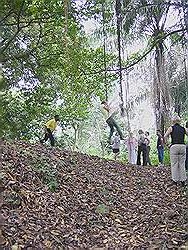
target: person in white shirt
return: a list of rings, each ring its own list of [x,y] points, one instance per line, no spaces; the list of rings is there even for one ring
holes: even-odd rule
[[[115,130],[116,129],[120,137],[120,140],[123,140],[123,135],[121,131],[121,130],[116,122],[113,117],[115,113],[110,106],[107,101],[102,101],[101,104],[101,110],[103,115],[104,115],[106,122],[110,128],[110,133],[108,138],[108,142],[111,143],[111,138]]]
[[[137,140],[133,135],[133,133],[130,133],[130,135],[125,141],[126,146],[127,144],[128,156],[128,162],[131,164],[136,164],[137,158]]]
[[[145,136],[144,132],[140,129],[138,132],[139,136],[138,137],[138,148],[137,161],[137,165],[141,165],[141,153],[142,155],[143,160],[142,162],[143,166],[146,166],[147,165],[146,160],[146,145]]]
[[[116,132],[114,136],[112,138],[112,148],[114,155],[115,160],[116,160],[118,155],[119,155],[120,149],[120,137],[118,133]]]

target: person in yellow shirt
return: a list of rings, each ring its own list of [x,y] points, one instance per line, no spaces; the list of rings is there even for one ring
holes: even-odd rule
[[[45,134],[44,138],[39,141],[42,143],[43,143],[47,141],[49,138],[50,140],[51,146],[54,146],[55,144],[55,140],[53,135],[53,131],[55,130],[57,126],[57,122],[60,120],[58,115],[55,115],[53,119],[49,120],[45,125]]]

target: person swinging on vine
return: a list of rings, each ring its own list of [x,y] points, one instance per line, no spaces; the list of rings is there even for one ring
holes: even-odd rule
[[[101,111],[110,129],[110,133],[108,139],[108,143],[112,144],[111,143],[111,138],[115,130],[116,129],[120,137],[120,140],[124,140],[122,132],[120,128],[114,119],[114,117],[116,113],[116,111],[113,111],[113,109],[110,104],[106,101],[102,101],[101,104]]]

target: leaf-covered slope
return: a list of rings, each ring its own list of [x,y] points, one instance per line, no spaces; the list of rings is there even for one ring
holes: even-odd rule
[[[185,245],[186,237],[186,196],[182,188],[170,186],[170,169],[166,167],[152,167],[128,166],[112,161],[108,161],[100,158],[57,149],[49,149],[39,145],[31,145],[24,142],[9,143],[4,141],[1,145],[2,155],[2,177],[3,201],[1,205],[4,220],[0,237],[1,239],[2,249],[11,249],[12,245],[18,249],[78,249],[103,247],[125,249],[129,247],[144,248],[166,247],[175,249],[179,246]]]

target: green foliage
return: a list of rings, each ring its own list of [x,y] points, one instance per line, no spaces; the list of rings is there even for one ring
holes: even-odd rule
[[[89,110],[91,103],[91,96],[98,96],[103,98],[104,94],[104,75],[100,73],[103,69],[103,48],[99,48],[93,49],[89,47],[86,36],[77,20],[75,5],[72,2],[69,7],[71,11],[68,16],[64,16],[64,2],[51,0],[49,1],[14,1],[12,2],[3,0],[2,16],[4,16],[2,23],[3,30],[2,37],[3,41],[2,48],[3,74],[3,82],[7,84],[7,89],[3,92],[2,103],[0,112],[2,119],[1,136],[5,136],[12,138],[18,138],[31,139],[33,134],[37,135],[39,126],[54,115],[54,113],[59,113],[63,123],[71,125],[78,124],[88,118]],[[113,63],[114,57],[112,54],[107,55],[108,67]],[[109,86],[114,75],[109,73],[108,78]],[[10,10],[16,9],[14,15]],[[95,74],[92,72],[100,72]]]
[[[49,165],[48,162],[45,161],[40,159],[39,161],[37,158],[37,161],[33,162],[35,169],[37,169],[38,173],[39,173],[42,180],[48,187],[52,192],[54,192],[58,186],[58,185],[56,177],[57,172],[56,169]]]
[[[30,163],[33,168],[38,172],[39,176],[43,183],[47,185],[50,191],[55,192],[58,187],[57,176],[57,171],[55,167],[51,165],[47,158],[44,156],[39,157],[41,158],[36,157],[36,156],[33,152],[26,149],[24,151],[22,148],[21,153],[24,155],[28,158],[30,159]]]
[[[156,147],[153,147],[151,148],[150,157],[152,165],[156,166],[159,165],[158,156],[157,150]],[[164,164],[165,166],[169,166],[170,164],[170,152],[168,147],[165,147],[164,154]]]
[[[105,98],[105,81],[110,92],[114,83],[118,76],[116,73],[107,72],[106,79],[104,73],[104,52],[101,43],[105,35],[107,39],[106,64],[107,70],[112,70],[117,63],[116,46],[116,29],[115,6],[116,0],[96,0],[86,1],[81,7],[77,7],[73,0],[66,6],[64,1],[48,0],[16,0],[12,1],[2,0],[1,6],[2,48],[3,76],[0,80],[0,137],[5,136],[11,138],[16,138],[35,141],[39,136],[44,123],[56,114],[60,115],[62,124],[64,128],[62,136],[58,140],[58,146],[107,157],[113,158],[113,154],[105,144],[107,138],[108,130],[99,111],[93,110],[93,96],[99,101]],[[163,5],[163,1],[129,1],[122,1],[121,11],[122,15],[122,36],[128,46],[128,38],[144,36],[148,43],[147,47],[129,56],[127,60],[122,62],[123,68],[136,64],[144,58],[166,38],[167,34],[174,31],[174,27],[166,30],[160,24],[160,20],[164,20],[168,12],[168,5]],[[170,89],[172,99],[175,105],[181,104],[181,110],[186,118],[187,112],[187,97],[185,72],[182,68],[177,72],[178,65],[184,64],[176,58],[182,58],[182,54],[168,58],[169,64],[168,70],[171,81]],[[100,28],[95,34],[94,47],[91,41],[91,37],[87,37],[82,28],[83,21],[92,18],[96,19]],[[180,35],[173,33],[170,37],[174,45],[179,45],[182,40]],[[153,162],[157,162],[155,147],[152,151]],[[126,152],[122,151],[120,159],[126,161]],[[105,34],[102,29],[104,24]]]
[[[168,74],[170,81],[170,87],[171,97],[174,105],[175,111],[176,112],[180,114],[185,119],[185,121],[188,116],[188,108],[187,110],[188,102],[188,82],[186,72],[187,68],[186,63],[186,58],[185,53],[186,49],[186,45],[183,44],[183,49],[178,45],[177,44],[173,44],[173,46],[171,50],[168,54],[169,61],[168,66]]]
[[[158,157],[157,146],[156,148],[157,144],[157,137],[156,135],[152,135],[151,137],[150,146],[151,148],[150,153],[150,157],[152,165],[156,166],[159,165]],[[165,146],[164,153],[164,165],[170,165],[170,154],[168,146]]]
[[[6,202],[13,207],[13,208],[18,207],[20,206],[21,202],[20,196],[15,192],[16,193],[11,193],[5,198],[5,202]]]
[[[96,209],[96,212],[102,215],[105,214],[109,213],[109,207],[104,204],[99,204]]]
[[[50,179],[47,183],[47,185],[49,189],[51,192],[55,192],[58,186],[58,184],[56,180],[54,179]]]

